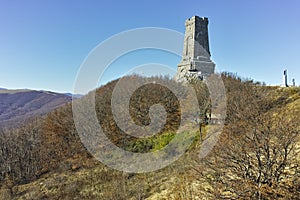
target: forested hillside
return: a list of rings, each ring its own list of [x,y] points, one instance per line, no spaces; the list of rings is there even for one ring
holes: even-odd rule
[[[199,159],[199,150],[206,139],[207,130],[213,125],[209,123],[209,117],[210,108],[207,88],[203,82],[191,82],[191,87],[195,88],[203,120],[198,129],[187,130],[197,135],[195,140],[183,156],[171,165],[155,172],[137,174],[121,172],[110,168],[97,161],[82,145],[74,124],[71,102],[51,112],[43,118],[36,119],[25,126],[6,132],[2,129],[0,140],[0,199],[297,199],[300,195],[300,137],[300,122],[299,118],[300,110],[300,88],[285,88],[264,86],[250,80],[244,80],[229,73],[223,73],[222,77],[226,89],[227,103],[227,115],[224,128],[213,150],[203,159]],[[149,106],[159,103],[166,109],[166,122],[162,130],[154,136],[146,138],[129,137],[119,128],[114,120],[111,110],[111,100],[112,92],[118,79],[96,90],[96,110],[99,121],[106,134],[114,144],[129,151],[142,153],[159,150],[169,143],[173,139],[180,122],[181,111],[177,99],[170,91],[154,82],[136,90],[131,99],[129,109],[135,123],[141,125],[146,125],[150,123],[149,112]],[[131,76],[126,79],[142,79],[141,77]],[[167,78],[161,78],[166,82],[173,82]],[[84,101],[83,97],[76,101]],[[186,94],[182,93],[184,99]]]
[[[73,99],[71,97],[66,95],[57,93],[44,91],[24,90],[0,90],[0,127],[16,127],[21,124],[34,117],[44,115],[65,103],[69,102]]]

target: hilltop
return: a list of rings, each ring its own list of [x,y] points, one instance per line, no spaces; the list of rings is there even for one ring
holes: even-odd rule
[[[228,102],[225,126],[217,144],[211,153],[204,160],[199,160],[198,153],[202,143],[200,139],[198,130],[188,130],[198,135],[184,156],[169,166],[156,172],[141,174],[124,173],[110,168],[95,160],[86,150],[81,143],[74,124],[71,104],[69,103],[49,113],[42,119],[36,120],[23,127],[11,132],[0,139],[0,168],[1,193],[8,199],[142,199],[197,199],[256,198],[260,196],[267,198],[296,199],[300,192],[299,172],[294,171],[293,165],[300,164],[298,148],[296,144],[300,144],[299,134],[300,88],[285,88],[264,86],[249,80],[244,80],[229,74],[222,74],[223,79],[226,89]],[[175,99],[170,92],[159,86],[152,84],[139,89],[131,99],[130,109],[134,121],[138,124],[149,124],[148,106],[160,101],[168,110],[166,123],[162,131],[156,135],[147,139],[127,138],[114,121],[111,111],[111,98],[112,92],[118,80],[115,80],[96,90],[96,104],[97,116],[108,137],[118,146],[134,152],[151,152],[162,148],[173,138],[179,122],[180,111]],[[195,83],[194,87],[200,88],[197,94],[200,99],[205,93],[205,87],[199,83]],[[211,125],[203,124],[203,131],[204,136]],[[262,170],[258,181],[256,170]],[[289,152],[285,158],[285,146]],[[259,156],[260,164],[257,163],[256,156]],[[134,76],[127,79],[140,79]],[[84,101],[83,97],[77,101]],[[20,161],[15,164],[14,160]],[[146,99],[141,97],[147,95]],[[163,81],[173,81],[167,79]],[[284,162],[284,158],[289,162]]]

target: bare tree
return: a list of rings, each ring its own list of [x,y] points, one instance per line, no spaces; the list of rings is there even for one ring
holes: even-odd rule
[[[189,82],[194,89],[197,96],[197,97],[199,108],[195,117],[195,122],[198,124],[200,136],[200,141],[203,141],[203,128],[208,124],[210,117],[211,104],[209,96],[210,95],[208,89],[206,85],[202,80],[196,79],[191,79],[190,82]]]
[[[268,94],[265,89],[248,82],[248,83],[241,82],[234,80],[230,88],[228,108],[229,120],[219,140],[213,151],[202,163],[202,170],[196,169],[212,185],[213,189],[211,192],[217,199],[276,199],[280,198],[289,199],[297,199],[300,195],[299,181],[300,173],[300,150],[299,146],[300,140],[300,125],[299,120],[290,116],[300,116],[297,112],[292,113],[284,112],[284,110],[275,110],[278,112],[272,112],[272,100],[267,98]]]

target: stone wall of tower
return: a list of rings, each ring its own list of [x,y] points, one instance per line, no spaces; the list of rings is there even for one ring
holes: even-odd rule
[[[208,31],[208,18],[205,18],[195,17],[195,36],[195,41],[199,43],[206,51],[210,56],[209,44]]]

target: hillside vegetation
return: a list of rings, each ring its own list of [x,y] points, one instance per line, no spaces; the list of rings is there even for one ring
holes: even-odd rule
[[[0,90],[0,127],[4,128],[17,127],[23,123],[35,117],[44,115],[64,104],[71,101],[72,99],[71,97],[63,94],[56,93],[44,91],[24,90]]]
[[[2,130],[0,141],[0,199],[297,199],[300,195],[300,134],[299,130],[300,98],[300,88],[291,88],[269,87],[249,80],[245,80],[225,72],[222,76],[225,85],[227,98],[227,115],[224,128],[214,149],[203,159],[199,159],[199,149],[206,139],[207,129],[214,125],[209,123],[209,116],[210,108],[207,87],[201,82],[192,82],[191,86],[195,88],[199,104],[199,128],[187,131],[197,135],[195,140],[183,156],[175,162],[167,167],[154,172],[137,174],[121,172],[110,168],[99,162],[88,153],[80,140],[73,121],[72,108],[71,102],[51,112],[43,118],[37,119],[18,129],[8,131]],[[112,92],[118,80],[115,80],[96,90],[96,113],[102,127],[107,135],[114,144],[129,151],[142,153],[159,150],[169,143],[173,138],[180,123],[181,112],[178,100],[172,93],[163,86],[153,83],[142,87],[135,91],[130,100],[129,110],[134,122],[140,125],[148,125],[151,121],[149,115],[149,109],[151,105],[159,103],[166,109],[166,122],[161,131],[152,137],[144,138],[129,137],[119,128],[114,120],[111,108],[111,100]],[[136,76],[131,76],[126,79],[144,79]],[[167,78],[159,78],[166,82],[173,82]],[[187,94],[183,92],[181,97],[185,98]],[[83,98],[76,101],[84,101]]]

